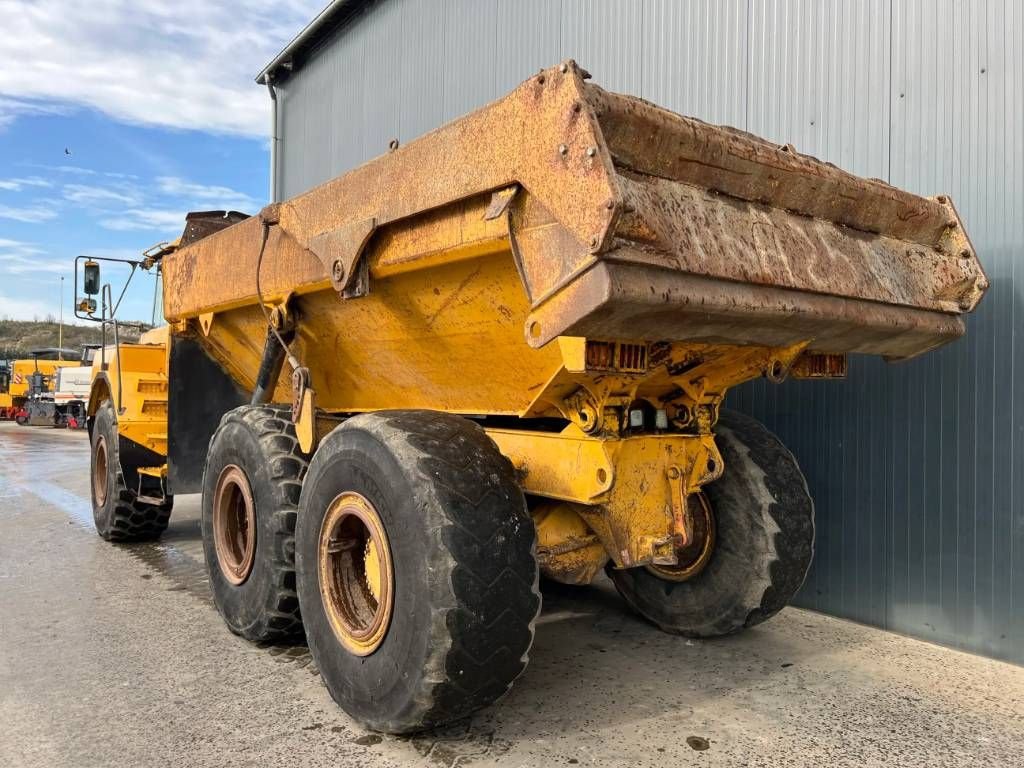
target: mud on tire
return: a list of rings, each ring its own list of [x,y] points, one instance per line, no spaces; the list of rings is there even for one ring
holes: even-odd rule
[[[276,642],[301,636],[302,624],[295,585],[294,538],[297,507],[303,478],[308,466],[308,458],[300,450],[288,406],[242,406],[226,413],[210,441],[204,473],[201,525],[205,557],[215,604],[230,630],[252,642]],[[255,526],[251,565],[245,579],[237,585],[229,581],[219,561],[214,539],[213,518],[214,496],[221,473],[231,464],[243,472],[251,491]]]
[[[618,570],[607,570],[620,594],[632,608],[667,632],[701,638],[724,635],[761,623],[780,611],[801,587],[813,556],[814,526],[813,503],[796,460],[779,439],[753,418],[723,409],[716,431],[717,442],[725,463],[724,476],[704,489],[716,521],[717,543],[706,568],[687,582],[666,581],[645,568]]]
[[[95,415],[91,437],[90,468],[92,505],[95,527],[100,537],[113,542],[131,542],[155,540],[167,529],[174,499],[168,495],[162,504],[152,504],[140,501],[135,490],[137,481],[136,467],[122,465],[119,454],[119,439],[114,408],[111,400],[105,400],[99,407]]]
[[[454,721],[492,703],[507,692],[526,666],[540,604],[534,528],[511,465],[480,427],[464,418],[428,411],[385,411],[352,417],[320,442],[303,488],[296,538],[296,557],[300,598],[308,643],[327,688],[344,710],[369,728],[392,733],[412,732]],[[344,647],[328,617],[318,575],[318,558],[323,522],[332,503],[343,494],[356,493],[373,505],[384,527],[393,562],[393,608],[384,640],[368,655],[356,655]]]

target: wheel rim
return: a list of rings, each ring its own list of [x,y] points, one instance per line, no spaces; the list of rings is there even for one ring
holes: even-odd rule
[[[237,465],[228,465],[222,471],[218,479],[214,497],[213,512],[213,527],[215,550],[220,570],[227,581],[236,586],[245,582],[252,570],[255,555],[256,537],[255,509],[250,485],[244,472]]]
[[[374,506],[362,494],[345,492],[335,498],[329,506],[321,526],[318,550],[318,572],[321,597],[327,617],[338,640],[348,651],[359,656],[368,656],[380,646],[388,630],[393,609],[394,579],[390,548],[382,521]]]
[[[680,582],[688,580],[699,574],[707,565],[714,550],[716,535],[714,515],[707,497],[701,490],[686,497],[689,505],[693,521],[693,536],[691,542],[685,547],[677,549],[676,553],[679,561],[676,566],[652,565],[646,566],[648,571],[665,580]]]
[[[98,438],[94,451],[93,475],[92,480],[94,497],[97,506],[104,506],[107,497],[108,479],[108,462],[107,449],[105,437],[101,435]]]

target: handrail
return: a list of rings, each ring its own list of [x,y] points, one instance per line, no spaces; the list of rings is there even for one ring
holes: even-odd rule
[[[114,310],[111,287],[108,283],[103,285],[101,302],[102,343],[101,352],[101,367],[105,370],[107,365],[105,356],[106,342],[106,327],[109,322],[113,325],[115,351],[117,367],[117,412],[120,416],[124,411],[122,397],[123,388],[119,334],[119,327]],[[112,309],[110,319],[106,318],[106,310],[109,305]],[[118,302],[120,303],[120,296]]]

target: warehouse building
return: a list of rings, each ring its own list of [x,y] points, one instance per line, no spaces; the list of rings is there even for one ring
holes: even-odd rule
[[[938,642],[1024,664],[1024,354],[1015,354],[1015,331],[1024,329],[1024,309],[1017,313],[1016,263],[1024,258],[1024,7],[1016,0],[347,0],[335,0],[258,76],[274,97],[272,195],[276,200],[296,195],[385,151],[390,140],[408,141],[505,93],[540,68],[574,57],[607,89],[640,96],[678,112],[749,131],[919,194],[951,194],[991,281],[991,290],[969,322],[967,338],[918,360],[896,364],[853,358],[846,382],[747,385],[730,396],[733,405],[763,420],[795,451],[818,505],[816,559],[797,604]]]

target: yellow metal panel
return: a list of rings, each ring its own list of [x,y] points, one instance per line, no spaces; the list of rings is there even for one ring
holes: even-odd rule
[[[398,407],[423,408],[456,412],[518,414],[525,411],[537,393],[561,366],[562,357],[556,345],[533,353],[522,341],[522,321],[528,309],[511,253],[506,250],[436,265],[427,274],[409,270],[375,281],[370,294],[344,303],[330,290],[293,298],[298,315],[298,336],[291,349],[310,370],[318,406],[329,411],[356,412]],[[251,391],[262,354],[267,322],[257,306],[216,314],[208,335],[192,334],[243,388]],[[291,402],[290,371],[285,368],[273,398],[277,402]]]
[[[684,496],[721,476],[723,461],[711,435],[641,435],[623,438],[602,438],[586,436],[573,427],[560,434],[506,429],[487,429],[488,434],[517,469],[525,493],[575,503],[573,508],[599,538],[616,565],[626,567],[649,563],[675,564],[675,532],[673,526],[673,469],[681,469],[682,477],[675,477]]]
[[[117,347],[110,346],[94,359],[92,371],[94,382],[102,372],[109,383],[109,396],[115,407],[121,406],[117,416],[119,434],[161,455],[167,455],[167,330],[163,328],[149,332],[145,337],[150,343],[124,343]],[[94,413],[98,404],[95,393],[90,399],[89,412]]]

